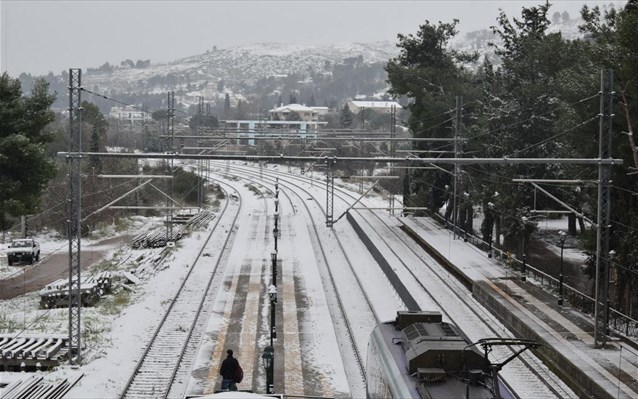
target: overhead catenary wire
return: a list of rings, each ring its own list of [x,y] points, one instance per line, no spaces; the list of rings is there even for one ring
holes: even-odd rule
[[[555,109],[542,114],[535,115],[523,120],[515,122],[511,124],[487,131],[465,138],[468,142],[475,139],[488,135],[491,135],[510,128],[514,127],[531,120],[534,118],[545,116],[557,110]],[[597,119],[598,115],[596,117],[581,123],[565,131],[545,140],[550,140],[590,122]],[[599,97],[599,93],[595,93],[597,94],[575,101],[567,105],[571,106],[576,105]],[[441,150],[454,145],[448,142],[448,144],[444,144],[434,148],[436,150]],[[542,143],[538,143],[518,152],[525,151],[536,145],[540,145]],[[431,128],[425,129],[424,132],[439,126],[436,125]],[[478,101],[474,101],[467,104],[464,106],[466,107],[470,104]],[[448,111],[449,112],[453,112],[456,110]],[[560,107],[559,104],[556,108]],[[527,109],[532,109],[531,107]]]
[[[533,148],[541,145],[549,141],[553,140],[566,134],[574,130],[599,119],[599,117],[595,116],[574,126],[552,136],[544,139],[534,144],[531,144],[521,150],[516,150],[512,153],[505,156],[517,156]],[[477,134],[477,135],[469,137],[465,139],[469,142],[474,139],[481,137],[485,135],[494,133],[506,128],[504,126],[503,128],[492,130],[486,133]],[[453,144],[448,143],[446,144],[442,144],[434,148],[434,150],[442,150],[453,145]]]
[[[594,121],[597,121],[600,117],[596,116],[592,118],[568,129],[552,136],[544,139],[534,144],[529,145],[529,146],[522,149],[523,150],[518,150],[508,156],[517,156],[531,149],[546,143],[547,142],[553,140],[566,134],[576,129]]]
[[[151,114],[156,111],[152,111],[139,106],[121,101],[99,93],[96,93],[90,90],[81,87],[81,90],[93,95],[104,99],[110,101],[129,107]],[[181,110],[175,109],[175,112],[178,112],[188,116],[195,116],[193,115]],[[159,109],[158,111],[162,111],[165,109]]]
[[[500,208],[496,208],[491,210],[500,216],[514,220],[518,220],[520,219],[518,215],[508,212]],[[610,263],[619,268],[633,275],[638,276],[638,270],[635,270],[613,261],[612,259],[606,258]],[[632,230],[633,231],[638,231],[638,229],[625,225],[619,221],[610,220],[610,222],[623,226]],[[417,179],[422,183],[433,189],[434,185],[422,179]],[[454,195],[454,194],[450,192],[450,195]],[[458,195],[459,198],[463,196]]]
[[[479,137],[496,133],[500,131],[508,129],[529,121],[536,118],[548,115],[557,110],[561,105],[557,105],[556,108],[541,114],[533,115],[528,118],[518,121],[512,123],[507,125],[472,136],[468,137],[468,140],[474,139]],[[599,92],[593,95],[576,101],[566,105],[571,106],[576,105],[599,97]],[[533,108],[531,107],[527,108],[522,111],[528,110]]]
[[[134,182],[134,179],[131,179],[117,185],[96,192],[90,193],[83,193],[81,198],[84,200],[90,198],[94,196],[103,194],[109,191]],[[67,204],[63,203],[59,203],[49,208],[31,216],[33,219],[38,218],[43,216],[51,212],[60,207],[63,207]],[[67,217],[65,215],[53,221],[54,224],[64,221]],[[18,228],[19,224],[15,224],[7,228],[7,232],[17,228]],[[63,187],[67,183],[63,182],[59,184]]]

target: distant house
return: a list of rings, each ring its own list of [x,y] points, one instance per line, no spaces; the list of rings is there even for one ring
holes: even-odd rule
[[[320,116],[322,115],[326,115],[330,113],[330,109],[328,107],[322,106],[318,106],[314,107],[309,107],[312,109]]]
[[[150,113],[144,111],[134,107],[127,106],[125,107],[112,107],[109,114],[110,117],[117,119],[121,122],[127,122],[132,125],[137,124],[143,122],[150,121],[152,118]]]
[[[347,104],[351,112],[358,114],[361,110],[366,109],[371,109],[379,113],[391,113],[394,106],[396,111],[402,109],[402,106],[396,102],[392,101],[367,101],[349,100]]]
[[[269,112],[271,120],[280,120],[284,121],[288,119],[289,115],[294,112],[299,115],[302,121],[317,121],[320,115],[326,115],[329,111],[328,107],[310,107],[299,104],[289,104],[287,105],[283,105],[270,110]]]

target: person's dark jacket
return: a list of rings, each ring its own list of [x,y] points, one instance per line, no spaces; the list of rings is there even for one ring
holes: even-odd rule
[[[220,371],[220,375],[225,379],[234,381],[235,379],[236,368],[237,368],[239,364],[237,360],[233,357],[227,357],[222,363]]]

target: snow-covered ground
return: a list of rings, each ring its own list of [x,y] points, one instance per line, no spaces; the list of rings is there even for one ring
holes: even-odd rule
[[[106,297],[95,306],[83,308],[84,340],[83,365],[79,368],[62,365],[47,375],[48,379],[72,378],[79,373],[85,374],[67,397],[74,398],[93,398],[118,397],[124,384],[134,369],[136,359],[144,348],[149,334],[153,330],[174,294],[188,267],[192,262],[209,231],[194,233],[180,240],[167,258],[156,269],[144,267],[144,260],[149,258],[156,249],[132,249],[128,246],[120,246],[110,249],[104,257],[95,261],[96,268],[105,260],[122,271],[144,270],[142,274],[136,273],[142,283],[125,289],[116,287],[114,294]],[[299,273],[306,285],[306,294],[312,301],[307,325],[303,327],[312,338],[313,346],[301,348],[304,353],[310,353],[317,372],[330,391],[341,394],[349,391],[331,321],[326,307],[321,280],[313,269],[302,266],[315,260],[307,258],[313,253],[302,246],[289,253],[291,263],[286,278],[292,279],[294,274]],[[0,332],[32,332],[34,328],[47,333],[67,333],[68,310],[64,308],[45,310],[38,309],[39,296],[36,291],[10,300],[0,301],[0,308],[3,316],[0,321]],[[48,237],[38,237],[43,249],[43,256],[58,251],[69,250],[67,241]],[[247,209],[262,209],[264,200],[256,196],[244,195]],[[207,334],[217,335],[222,320],[216,312],[210,319]],[[241,245],[233,250],[229,264],[241,264],[240,259],[247,252]],[[13,380],[23,378],[23,373],[0,373],[0,383],[4,384]],[[9,278],[21,273],[25,266],[10,269],[6,266],[2,278]],[[252,211],[247,211],[235,227],[248,226]],[[223,308],[228,292],[223,292],[214,306]],[[289,226],[302,234],[306,229],[305,223],[300,219],[301,226]],[[83,249],[89,249],[93,240],[83,240]],[[270,247],[262,249],[265,258],[270,258]],[[245,182],[234,182],[239,187],[245,186]],[[201,391],[202,387],[189,387]],[[226,230],[232,226],[220,226]]]
[[[99,249],[108,251],[105,257],[95,260],[96,268],[105,261],[117,266],[119,271],[140,271],[141,284],[116,288],[114,293],[94,307],[83,309],[85,342],[84,361],[80,368],[62,365],[50,373],[42,373],[51,379],[71,378],[79,373],[85,374],[68,397],[77,398],[91,398],[118,397],[123,384],[127,380],[135,366],[135,360],[144,348],[148,336],[162,315],[185,273],[209,232],[210,224],[206,231],[198,231],[182,239],[158,267],[151,267],[144,261],[155,253],[153,249],[132,249],[128,246]],[[309,306],[307,332],[314,335],[311,345],[300,349],[309,352],[318,372],[324,374],[324,381],[334,393],[342,393],[348,390],[338,344],[335,340],[335,330],[329,317],[322,281],[315,268],[303,266],[316,263],[311,249],[291,246],[287,255],[287,278],[297,278],[303,280],[306,290],[305,295],[314,301]],[[28,332],[67,333],[68,309],[39,310],[38,306],[39,298],[37,293],[27,293],[19,297],[0,302],[0,332]],[[229,293],[226,289],[219,295],[207,328],[207,336],[217,336],[223,320],[223,310]],[[50,236],[39,237],[43,256],[68,249],[67,241]],[[107,231],[103,235],[127,234],[133,236],[139,230],[159,221],[135,217],[128,232]],[[294,239],[304,243],[309,233],[304,220],[295,219],[287,228],[295,234]],[[566,221],[548,221],[539,224],[539,228],[549,230],[566,229]],[[25,266],[8,268],[5,263],[0,269],[0,278],[7,278],[21,272]],[[387,301],[385,309],[380,305],[382,319],[391,319],[397,307],[393,301]],[[2,384],[24,377],[23,373],[0,373],[0,393]],[[246,196],[247,209],[262,209],[262,199],[255,196]],[[345,242],[359,242],[358,238],[347,229],[336,226]],[[238,245],[229,263],[241,264],[241,255],[248,250]],[[370,257],[360,248],[353,244],[350,255],[356,258]],[[214,352],[214,342],[210,339],[202,344],[201,350],[208,355]],[[204,382],[191,380],[188,390],[203,391]],[[240,227],[249,223],[250,215],[250,211],[236,224]],[[83,241],[83,249],[91,248],[91,242],[99,242],[98,238]],[[370,284],[374,285],[378,275],[369,272]],[[343,206],[335,204],[335,217],[341,214]],[[210,363],[210,356],[198,359],[198,364]],[[379,206],[386,206],[386,201],[379,198],[368,202],[377,202]],[[269,259],[270,248],[264,247],[262,257]],[[316,190],[325,190],[325,186],[316,183]],[[359,188],[355,185],[349,185],[354,193]],[[573,257],[582,256],[574,249]],[[238,188],[246,182],[236,182]],[[573,252],[565,250],[566,257]]]

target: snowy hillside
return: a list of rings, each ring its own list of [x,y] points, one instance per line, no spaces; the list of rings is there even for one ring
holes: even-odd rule
[[[499,37],[490,29],[484,29],[470,32],[463,35],[458,35],[450,42],[450,47],[456,50],[472,52],[478,52],[481,60],[487,55],[491,62],[498,65],[499,63],[494,53],[494,48],[489,46],[489,43],[494,43],[498,45],[500,41]],[[583,35],[579,30],[579,26],[584,22],[579,16],[578,17],[566,19],[558,19],[549,26],[548,33],[555,33],[560,32],[563,38],[570,40],[582,39]]]
[[[371,43],[341,43],[318,46],[275,43],[261,43],[229,48],[213,48],[203,53],[164,64],[154,64],[149,60],[125,60],[118,66],[106,64],[98,68],[89,68],[83,75],[83,86],[90,90],[120,98],[125,94],[129,97],[127,102],[142,104],[153,109],[164,108],[163,99],[167,91],[174,91],[181,106],[195,106],[201,96],[214,103],[218,108],[212,112],[219,113],[225,98],[229,94],[234,108],[238,101],[252,103],[252,112],[262,109],[266,109],[283,100],[277,96],[298,93],[300,103],[310,102],[324,104],[330,99],[334,106],[354,97],[371,98],[388,91],[387,75],[383,69],[388,60],[399,55],[399,49],[393,41]],[[482,59],[487,56],[495,66],[500,63],[489,44],[500,41],[490,28],[457,35],[448,45],[455,50],[478,52]],[[566,39],[576,39],[582,36],[577,30],[582,21],[579,17],[554,16],[549,32],[560,32]],[[106,113],[113,104],[105,103],[99,105]],[[67,85],[62,77],[60,84]],[[480,62],[470,67],[479,67]]]
[[[347,58],[354,59],[361,57],[363,63],[385,62],[399,53],[394,43],[386,42],[377,43],[364,43],[334,44],[322,46],[303,46],[272,43],[258,44],[226,49],[212,49],[203,54],[192,56],[166,64],[151,65],[145,68],[128,68],[118,67],[108,70],[90,69],[84,76],[86,86],[102,89],[109,89],[124,92],[144,92],[165,91],[168,85],[215,86],[219,80],[228,85],[242,84],[250,86],[257,80],[262,78],[286,76],[296,74],[306,77],[310,74],[323,73],[334,64],[343,63]]]

